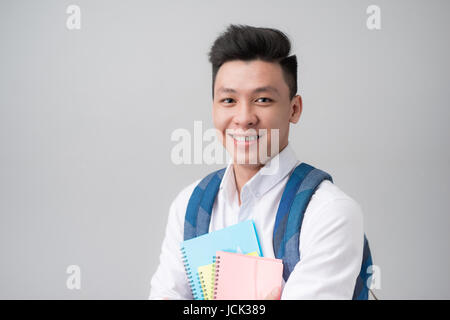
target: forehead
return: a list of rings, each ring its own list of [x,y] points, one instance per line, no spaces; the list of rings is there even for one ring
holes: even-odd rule
[[[288,89],[287,85],[284,80],[281,67],[278,63],[261,61],[261,60],[244,61],[240,60],[233,60],[225,63],[220,67],[216,76],[215,85],[215,92],[218,94],[225,90],[217,90],[224,88],[231,88],[238,92],[252,91],[256,88],[265,87],[274,88],[281,94],[285,93]]]

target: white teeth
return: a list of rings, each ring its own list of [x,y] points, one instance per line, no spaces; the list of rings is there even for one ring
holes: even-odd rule
[[[260,137],[258,136],[233,136],[234,139],[238,141],[244,142],[245,141],[253,141],[258,139]]]

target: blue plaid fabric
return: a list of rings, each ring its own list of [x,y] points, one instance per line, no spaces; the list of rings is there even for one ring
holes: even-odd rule
[[[184,240],[188,240],[195,237],[208,233],[212,210],[213,205],[222,179],[226,168],[224,168],[210,174],[201,180],[194,190],[189,200],[185,216],[184,231]]]

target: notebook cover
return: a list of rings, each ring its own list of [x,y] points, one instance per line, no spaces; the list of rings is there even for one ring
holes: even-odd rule
[[[235,252],[239,252],[244,254],[256,251],[260,257],[262,254],[254,223],[251,219],[243,222],[191,239],[181,242],[181,251],[188,279],[194,299],[199,300],[203,300],[204,298],[198,272],[198,267],[207,265],[213,263],[217,251]]]
[[[234,253],[220,251],[216,253],[216,273],[214,293],[214,299],[221,300],[240,300],[244,299],[253,300],[259,300],[264,299],[277,287],[281,288],[283,268],[282,260],[269,258],[251,256]]]
[[[203,294],[204,300],[211,300],[214,298],[215,268],[215,263],[212,263],[207,265],[198,267],[198,272],[202,290]],[[248,255],[254,256],[258,256],[258,253],[255,251],[247,254]]]

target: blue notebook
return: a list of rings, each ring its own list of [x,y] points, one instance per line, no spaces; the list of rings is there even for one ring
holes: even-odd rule
[[[248,220],[220,230],[214,231],[204,235],[181,242],[181,251],[186,271],[193,296],[195,300],[204,300],[201,283],[198,273],[198,267],[204,266],[213,263],[217,251],[235,252],[245,254],[256,252],[260,257],[262,254],[255,226],[253,220]]]

